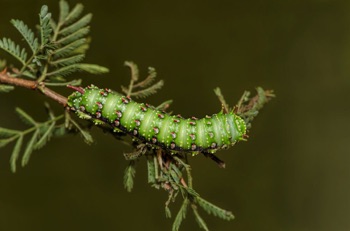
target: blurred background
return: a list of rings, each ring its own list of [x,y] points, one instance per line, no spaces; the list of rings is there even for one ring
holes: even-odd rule
[[[101,77],[82,74],[73,76],[84,78],[84,84],[94,83],[99,86],[120,90],[120,85],[128,85],[129,71],[123,64],[124,60],[132,60],[138,64],[142,75],[146,76],[148,65],[156,68],[159,78],[165,80],[165,85],[159,93],[145,100],[155,106],[167,99],[174,99],[172,110],[185,116],[201,116],[218,112],[221,105],[212,91],[219,85],[227,101],[232,105],[236,103],[244,90],[253,90],[257,86],[275,90],[277,97],[267,105],[253,123],[248,142],[242,142],[231,149],[219,152],[218,156],[226,161],[226,169],[220,169],[212,162],[202,156],[189,158],[193,169],[194,187],[204,198],[234,213],[236,220],[227,222],[201,212],[211,230],[264,231],[278,230],[289,231],[350,231],[350,122],[349,92],[350,88],[350,1],[334,0],[305,0],[189,1],[90,1],[81,1],[85,6],[85,11],[94,13],[91,31],[92,43],[85,62],[101,64],[110,68],[110,73]],[[146,165],[144,158],[138,163],[134,191],[128,194],[123,187],[123,172],[127,164],[122,154],[131,148],[96,129],[92,129],[96,144],[87,146],[79,136],[54,139],[44,148],[33,153],[30,163],[15,174],[11,174],[9,162],[12,146],[0,149],[0,230],[171,230],[172,219],[165,219],[164,203],[167,198],[166,192],[152,188],[147,184]],[[58,17],[58,1],[1,0],[0,37],[21,38],[9,21],[13,18],[21,19],[33,28],[38,22],[38,15],[41,5],[47,4],[54,17]],[[0,126],[17,129],[26,128],[19,121],[14,111],[17,105],[39,120],[46,120],[43,104],[44,96],[19,88],[11,93],[0,95]],[[200,230],[190,212],[180,230]],[[171,207],[174,216],[181,204],[175,203]],[[50,101],[56,113],[62,112],[62,108]],[[68,95],[71,91],[58,89],[60,93]],[[71,7],[80,1],[69,1]],[[0,58],[8,57],[1,51]]]

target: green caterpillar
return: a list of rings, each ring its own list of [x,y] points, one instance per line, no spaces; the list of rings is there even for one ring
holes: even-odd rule
[[[93,85],[91,85],[85,88],[68,86],[76,91],[68,97],[67,108],[72,111],[75,111],[80,117],[110,124],[116,130],[122,131],[143,142],[172,152],[180,151],[189,152],[193,154],[204,153],[214,153],[218,150],[234,145],[238,141],[244,139],[246,132],[246,125],[243,119],[232,112],[225,113],[221,112],[201,119],[194,118],[183,118],[179,115],[170,115],[147,104],[134,102],[130,98],[107,89],[101,89]]]

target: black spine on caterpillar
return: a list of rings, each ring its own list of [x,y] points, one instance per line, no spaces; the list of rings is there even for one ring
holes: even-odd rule
[[[246,132],[246,125],[243,119],[232,112],[224,113],[222,112],[200,119],[194,117],[185,119],[180,116],[170,115],[155,109],[147,104],[142,103],[138,103],[125,96],[107,89],[101,89],[93,85],[83,88],[73,87],[76,91],[68,97],[67,108],[75,112],[83,118],[101,121],[109,124],[117,130],[120,130],[142,141],[155,147],[160,147],[171,152],[179,151],[190,152],[194,154],[202,152],[214,153],[219,149],[228,147],[243,139]]]

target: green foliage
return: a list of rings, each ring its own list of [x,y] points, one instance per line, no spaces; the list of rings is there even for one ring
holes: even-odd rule
[[[19,45],[15,44],[11,39],[7,38],[3,38],[2,41],[0,38],[0,48],[4,50],[14,57],[24,65],[26,64],[27,57],[27,53],[25,49],[23,48],[21,49]]]
[[[89,24],[92,18],[92,14],[88,14],[81,16],[83,9],[82,4],[77,4],[70,12],[68,3],[64,0],[60,0],[60,15],[57,23],[53,20],[46,4],[41,9],[39,15],[39,38],[35,37],[34,33],[23,21],[16,19],[11,20],[11,22],[27,43],[31,51],[31,56],[28,56],[25,48],[22,48],[10,39],[4,38],[0,40],[0,48],[6,51],[18,60],[21,64],[21,66],[15,75],[21,77],[26,77],[35,79],[39,82],[43,82],[56,83],[56,86],[65,86],[66,81],[64,77],[75,72],[82,71],[94,74],[100,74],[109,72],[107,68],[94,64],[81,63],[85,57],[89,42],[90,40],[86,38],[90,30]]]
[[[1,84],[0,85],[0,93],[7,93],[13,90],[14,88],[15,87],[7,85]]]
[[[18,159],[23,145],[24,137],[32,132],[32,135],[27,143],[26,147],[25,147],[21,162],[23,167],[27,164],[30,158],[33,151],[42,148],[49,140],[53,134],[56,127],[56,121],[57,121],[63,118],[63,116],[54,116],[54,115],[47,105],[47,109],[49,110],[49,120],[42,122],[36,122],[33,118],[20,108],[16,108],[16,112],[23,122],[31,127],[23,131],[4,128],[0,128],[0,146],[4,146],[12,142],[16,141],[10,160],[12,172],[16,172],[16,163]]]
[[[134,179],[136,171],[135,168],[135,161],[130,161],[129,165],[126,168],[124,174],[124,185],[125,189],[129,192],[131,192],[132,189],[134,184]]]
[[[33,53],[37,52],[39,45],[38,39],[34,37],[34,34],[30,28],[29,29],[27,25],[25,25],[23,21],[19,20],[12,19],[11,22],[15,27],[21,34],[25,40],[27,42]]]
[[[260,87],[256,87],[257,95],[254,97],[250,98],[250,93],[249,91],[245,91],[237,104],[235,108],[236,113],[242,118],[244,119],[248,129],[251,128],[251,123],[253,120],[258,114],[265,104],[271,100],[271,98],[275,97],[275,96],[271,90],[265,90]]]
[[[154,68],[150,67],[149,66],[148,75],[142,82],[137,82],[139,78],[139,71],[137,65],[134,63],[129,61],[125,61],[127,62],[123,63],[131,69],[131,78],[130,83],[128,88],[127,88],[123,86],[121,88],[123,93],[130,97],[140,98],[144,98],[156,93],[159,89],[161,89],[164,84],[163,80],[161,80],[156,83],[152,85],[151,85],[154,81],[156,77],[156,72]],[[133,91],[138,90],[135,92]]]

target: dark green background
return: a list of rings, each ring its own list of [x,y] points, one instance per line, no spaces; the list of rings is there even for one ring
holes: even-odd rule
[[[236,219],[228,222],[203,214],[211,230],[264,231],[278,230],[289,231],[350,231],[350,134],[350,109],[349,105],[350,81],[350,1],[310,0],[180,1],[84,1],[85,11],[94,13],[92,25],[92,44],[87,57],[88,62],[101,64],[110,68],[110,74],[102,76],[78,75],[85,78],[84,84],[90,83],[119,90],[121,84],[128,85],[129,72],[123,65],[123,60],[133,60],[140,66],[141,74],[146,75],[147,65],[156,67],[160,78],[165,80],[165,85],[159,93],[147,99],[148,103],[157,104],[169,98],[175,99],[172,110],[185,116],[194,115],[198,117],[217,112],[221,107],[212,89],[220,86],[227,100],[234,105],[244,90],[252,90],[257,86],[275,90],[278,97],[269,103],[254,122],[249,140],[219,154],[227,163],[226,170],[219,169],[215,164],[201,156],[191,158],[196,189],[204,198],[234,212]],[[92,133],[97,143],[88,147],[78,136],[52,140],[46,147],[34,153],[28,166],[14,174],[10,172],[9,160],[12,146],[0,150],[0,230],[170,230],[173,219],[165,219],[163,206],[167,197],[165,192],[153,189],[147,183],[145,160],[139,161],[134,191],[127,194],[122,185],[123,172],[126,164],[122,154],[131,150],[95,128]],[[42,4],[48,4],[57,19],[58,1],[1,0],[0,35],[19,40],[19,36],[9,22],[10,18],[20,18],[32,27],[38,22],[37,15]],[[15,106],[20,106],[38,119],[46,119],[42,104],[45,97],[24,89],[16,89],[13,93],[0,95],[0,127],[23,128],[14,113]],[[191,213],[180,230],[199,230]],[[179,203],[172,205],[173,214],[179,209]],[[55,111],[59,114],[62,109],[56,104]],[[63,95],[70,91],[58,89]]]

